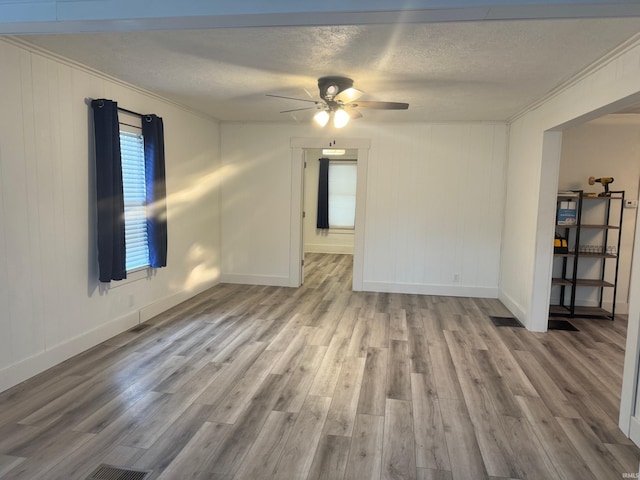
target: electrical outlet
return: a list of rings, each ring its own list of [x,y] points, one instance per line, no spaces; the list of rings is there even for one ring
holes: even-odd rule
[[[626,208],[637,208],[638,204],[638,202],[637,200],[627,199],[624,202],[625,209]]]
[[[453,281],[454,283],[458,283],[460,280],[460,275],[457,273],[456,272],[453,276]]]

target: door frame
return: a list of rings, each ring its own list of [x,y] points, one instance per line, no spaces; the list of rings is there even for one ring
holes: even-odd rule
[[[638,401],[638,378],[640,366],[640,262],[638,258],[638,252],[640,252],[640,211],[636,211],[636,220],[630,279],[629,285],[627,334],[625,348],[625,352],[619,421],[619,427],[633,440],[635,444],[640,446],[640,423],[636,406]]]
[[[370,139],[360,138],[347,138],[335,140],[324,138],[301,138],[295,137],[290,140],[291,154],[291,197],[290,266],[289,276],[291,287],[300,287],[302,280],[303,223],[302,218],[304,201],[303,193],[305,149],[318,149],[327,148],[330,142],[333,148],[358,149],[357,185],[356,196],[356,218],[354,238],[353,280],[352,287],[353,291],[361,291],[363,287],[364,267],[365,223],[368,158],[370,143]]]
[[[547,130],[543,134],[542,163],[540,176],[538,213],[536,233],[536,251],[529,321],[540,328],[545,318],[551,286],[553,251],[553,244],[548,240],[555,227],[555,204],[559,177],[560,153],[562,142],[562,131],[570,127],[590,121],[640,103],[640,91],[629,96],[590,111]],[[635,408],[639,399],[640,353],[640,257],[640,215],[636,212],[636,232],[634,240],[630,280],[628,318],[618,426],[624,433],[640,446],[640,412]]]

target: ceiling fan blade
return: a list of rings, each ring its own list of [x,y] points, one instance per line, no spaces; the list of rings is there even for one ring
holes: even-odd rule
[[[351,103],[361,97],[365,93],[362,91],[351,87],[344,90],[333,97],[333,101],[345,104]]]
[[[315,107],[305,107],[301,108],[293,109],[282,111],[279,112],[281,113],[286,113],[298,111],[314,109],[317,107],[313,106]]]
[[[265,95],[271,97],[280,98],[294,100],[300,101],[309,102],[317,104],[319,103],[318,101],[306,99],[302,99],[298,98],[283,96],[271,94],[267,94]]]
[[[386,110],[404,110],[408,109],[409,105],[408,103],[391,102],[371,101],[360,101],[358,102],[354,102],[348,106],[350,107],[365,108],[379,109]]]
[[[358,111],[354,108],[348,107],[350,106],[346,106],[342,108],[347,112],[351,119],[355,119],[362,118],[363,115]]]

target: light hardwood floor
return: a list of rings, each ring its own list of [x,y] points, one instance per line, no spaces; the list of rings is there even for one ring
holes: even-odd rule
[[[153,470],[153,479],[481,479],[485,478],[570,479],[621,479],[624,472],[637,472],[640,452],[617,428],[626,321],[574,320],[581,332],[532,333],[520,328],[494,327],[487,315],[509,316],[498,300],[351,292],[351,256],[339,255],[307,255],[307,280],[300,289],[254,286],[220,285],[151,320],[143,330],[126,332],[0,395],[0,479],[82,480],[101,463]]]

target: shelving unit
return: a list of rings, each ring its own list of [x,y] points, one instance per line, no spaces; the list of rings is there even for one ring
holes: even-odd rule
[[[598,196],[579,190],[558,194],[557,201],[558,209],[561,202],[576,201],[576,224],[556,224],[556,233],[567,239],[569,253],[554,253],[554,275],[551,286],[559,289],[559,302],[550,306],[549,315],[575,317],[596,317],[614,319],[616,298],[622,223],[625,191],[611,191],[608,196]],[[576,299],[578,290],[597,296],[597,305],[580,305],[581,300]],[[612,289],[611,309],[602,307],[606,289]],[[590,244],[597,240],[597,245]],[[584,217],[588,223],[583,224]]]

